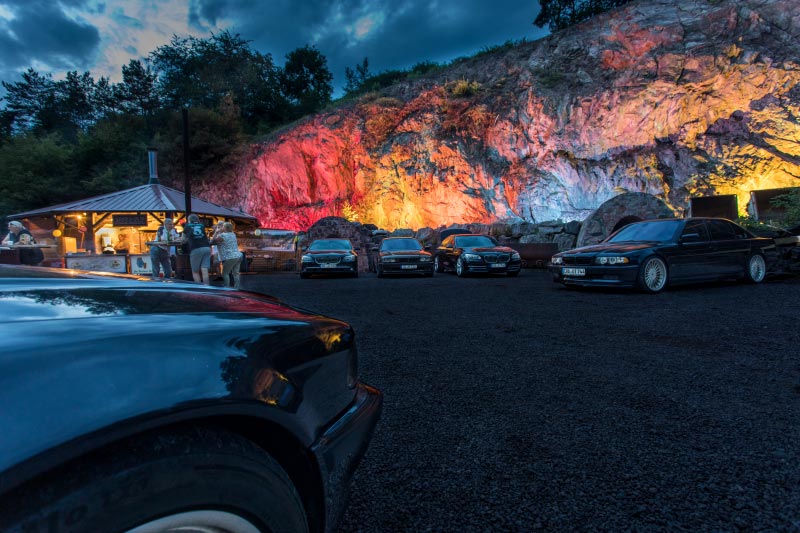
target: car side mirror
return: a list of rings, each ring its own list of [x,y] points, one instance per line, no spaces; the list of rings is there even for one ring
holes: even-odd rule
[[[686,243],[699,242],[701,241],[700,234],[698,233],[686,233],[681,236],[680,241],[682,243]]]

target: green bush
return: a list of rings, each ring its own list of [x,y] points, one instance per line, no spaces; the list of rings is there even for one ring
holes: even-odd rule
[[[800,221],[800,188],[796,188],[791,191],[773,198],[770,203],[775,208],[783,209],[783,215],[776,222],[787,227],[797,225]]]
[[[456,97],[462,98],[472,96],[476,94],[481,89],[481,84],[475,81],[470,81],[462,79],[449,83],[446,87],[449,93]]]

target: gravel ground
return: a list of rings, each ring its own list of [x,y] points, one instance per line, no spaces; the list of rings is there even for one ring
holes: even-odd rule
[[[732,283],[672,289],[656,296],[624,291],[573,291],[552,283],[544,270],[526,270],[518,277],[460,278],[444,273],[431,278],[378,279],[371,273],[356,279],[300,279],[296,274],[244,275],[243,288],[282,297],[286,302],[351,322],[357,333],[361,378],[385,393],[384,412],[365,458],[356,474],[340,532],[649,531],[800,531],[800,331],[798,321],[800,278],[786,278],[756,286]]]

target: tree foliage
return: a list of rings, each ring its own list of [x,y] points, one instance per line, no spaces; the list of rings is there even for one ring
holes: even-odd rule
[[[158,76],[158,86],[165,107],[171,109],[192,108],[216,109],[226,96],[230,95],[240,110],[243,121],[253,130],[259,123],[276,124],[281,122],[283,102],[279,84],[279,72],[274,65],[271,56],[252,50],[247,42],[238,35],[233,35],[226,31],[207,39],[173,37],[170,44],[159,47],[149,55],[149,61]]]
[[[287,54],[283,70],[280,77],[282,93],[293,108],[295,117],[311,113],[322,108],[330,102],[333,91],[332,86],[333,77],[327,66],[327,59],[315,48],[311,46],[305,46]]]
[[[0,216],[143,184],[147,178],[147,147],[154,146],[159,150],[159,178],[167,185],[183,182],[182,108],[190,108],[191,175],[197,179],[226,172],[245,148],[251,135],[266,132],[304,114],[316,112],[329,103],[334,88],[325,56],[309,45],[287,54],[284,68],[275,66],[270,55],[256,52],[240,36],[225,32],[206,39],[173,37],[169,44],[159,47],[144,60],[132,60],[122,67],[122,82],[113,85],[106,77],[95,81],[89,72],[69,72],[62,81],[29,68],[16,83],[1,82],[6,91],[0,117]]]
[[[540,11],[533,23],[538,27],[548,26],[551,31],[560,30],[574,25],[616,7],[626,4],[632,0],[539,0]]]

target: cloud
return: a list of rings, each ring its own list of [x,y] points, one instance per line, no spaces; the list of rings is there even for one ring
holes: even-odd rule
[[[100,42],[100,33],[94,26],[70,17],[61,5],[44,0],[34,1],[13,0],[4,2],[4,15],[12,14],[10,17],[4,16],[0,25],[0,70],[24,69],[36,62],[56,69],[84,69],[91,65],[93,54]],[[75,0],[71,2],[63,2],[66,6],[82,3]]]
[[[337,88],[343,85],[345,67],[353,67],[368,56],[372,74],[393,69],[405,69],[424,61],[446,62],[510,40],[541,37],[547,33],[531,25],[537,12],[535,0],[116,0],[0,0],[0,80],[8,81],[30,66],[55,75],[68,70],[90,70],[95,77],[106,76],[117,82],[121,77],[121,67],[133,59],[145,57],[159,46],[169,43],[173,35],[206,38],[212,33],[228,30],[249,41],[253,49],[272,56],[277,65],[282,65],[288,52],[312,44],[326,57]]]
[[[193,0],[192,4],[198,20],[208,24],[219,24],[223,17],[231,23],[230,30],[251,41],[254,48],[264,53],[271,53],[279,66],[288,52],[308,44],[315,45],[328,60],[328,66],[334,76],[334,83],[341,86],[345,67],[353,67],[368,56],[373,75],[389,69],[405,69],[423,61],[446,62],[510,40],[542,37],[547,33],[531,25],[537,13],[536,1],[532,0],[306,0],[272,0],[266,3],[247,0]]]

